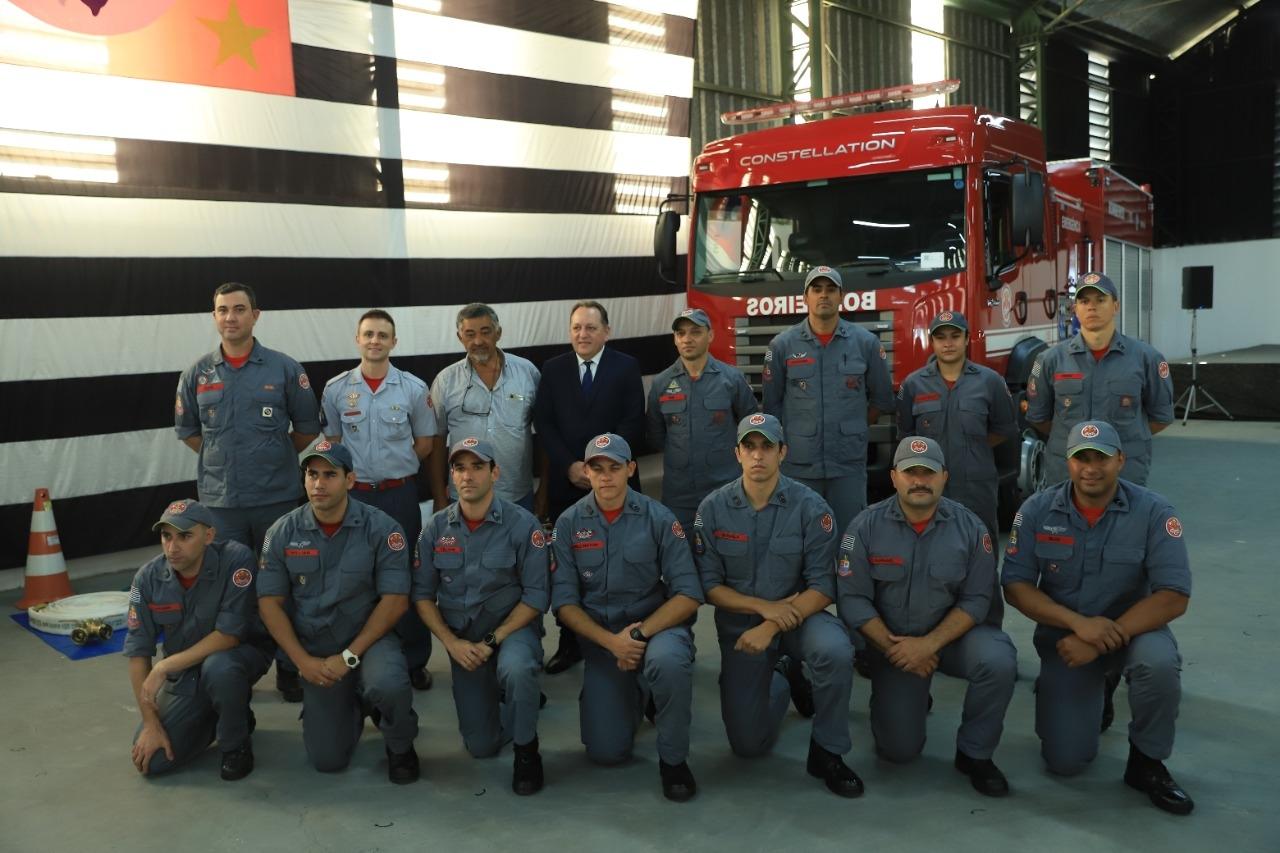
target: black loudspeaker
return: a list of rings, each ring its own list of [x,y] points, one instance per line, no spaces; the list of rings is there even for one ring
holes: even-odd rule
[[[1210,266],[1190,266],[1183,268],[1182,285],[1182,306],[1183,310],[1211,309],[1213,305],[1213,278],[1214,268]]]

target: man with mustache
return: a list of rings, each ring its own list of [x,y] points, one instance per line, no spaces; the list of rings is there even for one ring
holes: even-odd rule
[[[1024,503],[1012,526],[1001,578],[1009,603],[1038,624],[1033,639],[1042,664],[1036,692],[1036,730],[1049,771],[1066,777],[1080,773],[1098,754],[1107,674],[1118,670],[1129,684],[1129,755],[1124,777],[1126,784],[1147,794],[1154,806],[1180,816],[1191,812],[1195,804],[1162,764],[1172,753],[1180,696],[1181,656],[1168,624],[1186,611],[1191,591],[1191,575],[1182,524],[1164,497],[1119,477],[1127,462],[1120,433],[1105,421],[1090,420],[1072,426],[1066,449],[1069,481],[1037,493]]]
[[[847,626],[867,637],[872,686],[871,723],[878,755],[891,762],[907,762],[917,757],[924,747],[931,679],[936,670],[968,681],[954,763],[981,795],[1002,796],[1009,792],[1007,780],[991,758],[997,746],[1016,677],[1016,651],[1008,635],[986,623],[994,591],[995,563],[992,538],[978,517],[962,505],[942,496],[949,476],[941,446],[931,438],[909,435],[898,444],[890,474],[896,494],[863,510],[844,531],[837,561],[838,611]]]

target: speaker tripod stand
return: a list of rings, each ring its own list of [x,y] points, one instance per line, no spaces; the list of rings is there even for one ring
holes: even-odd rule
[[[1192,308],[1191,341],[1191,382],[1174,404],[1174,413],[1179,406],[1185,407],[1182,423],[1185,427],[1192,413],[1216,409],[1229,419],[1234,420],[1233,416],[1228,412],[1198,380],[1198,364],[1196,342],[1197,310]],[[1198,397],[1201,397],[1208,402],[1197,403]]]

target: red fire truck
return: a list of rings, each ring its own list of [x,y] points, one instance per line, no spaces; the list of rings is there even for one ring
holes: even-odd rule
[[[768,342],[804,314],[802,283],[807,270],[824,263],[839,269],[845,285],[843,317],[878,334],[887,354],[895,386],[929,359],[928,322],[939,310],[963,311],[971,326],[970,358],[1004,375],[1021,411],[1025,384],[1035,356],[1067,330],[1070,285],[1084,271],[1104,269],[1104,243],[1108,238],[1150,249],[1152,200],[1148,191],[1089,161],[1048,164],[1040,129],[971,105],[869,112],[751,131],[708,143],[693,164],[687,267],[688,304],[706,310],[715,328],[715,357],[739,366],[758,387]],[[944,81],[725,114],[725,123],[767,121],[954,92],[959,81]],[[1023,495],[1039,485],[1042,444],[1029,428],[1021,444],[1007,442],[996,451],[1002,474],[1001,513],[1005,524]],[[681,221],[671,198],[660,213],[654,242],[660,270],[671,281],[676,271],[676,236]],[[870,481],[885,480],[896,431],[888,415],[870,431]]]

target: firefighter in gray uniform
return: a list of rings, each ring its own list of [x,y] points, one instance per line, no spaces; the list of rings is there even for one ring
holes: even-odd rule
[[[671,324],[678,357],[674,364],[655,377],[649,391],[647,410],[648,437],[652,447],[663,452],[662,503],[670,509],[685,528],[691,528],[698,504],[707,494],[741,474],[732,452],[737,422],[760,408],[750,386],[739,370],[712,357],[707,351],[715,336],[707,316],[701,308],[682,311]]]
[[[1083,770],[1098,753],[1106,674],[1117,667],[1129,683],[1130,747],[1124,782],[1148,795],[1155,806],[1176,814],[1189,814],[1194,803],[1162,764],[1172,753],[1180,696],[1181,657],[1168,624],[1186,611],[1191,591],[1191,577],[1182,524],[1164,497],[1119,477],[1127,464],[1120,433],[1103,421],[1086,421],[1072,427],[1067,446],[1069,481],[1033,495],[1022,507],[1010,534],[1001,577],[1009,603],[1037,623],[1033,641],[1042,661],[1036,698],[1036,729],[1049,770],[1071,776]]]
[[[1027,420],[1048,439],[1044,461],[1047,486],[1067,480],[1066,447],[1071,428],[1086,420],[1104,420],[1118,431],[1126,457],[1125,480],[1145,486],[1151,462],[1151,438],[1174,420],[1173,391],[1169,367],[1161,354],[1147,343],[1119,333],[1115,328],[1119,305],[1116,287],[1106,275],[1091,272],[1078,279],[1074,309],[1081,324],[1080,333],[1040,354],[1032,369],[1027,388]]]
[[[581,737],[590,759],[603,764],[618,764],[630,757],[642,708],[648,703],[657,729],[657,747],[664,797],[685,802],[696,794],[696,783],[688,765],[694,647],[690,626],[704,598],[683,526],[665,506],[627,487],[636,466],[628,443],[618,434],[603,434],[588,442],[583,461],[593,490],[558,517],[552,537],[554,566],[552,606],[566,627],[579,635],[586,667],[580,703]]]
[[[215,290],[214,322],[223,341],[219,348],[201,358],[180,375],[175,406],[175,426],[178,437],[198,454],[197,484],[200,501],[213,512],[220,538],[237,540],[259,554],[265,530],[281,516],[296,507],[302,494],[296,466],[296,455],[320,433],[320,408],[307,376],[298,362],[286,355],[262,346],[251,333],[260,313],[254,293],[247,285],[228,283]]]
[[[935,670],[968,681],[954,764],[981,794],[1000,797],[1008,793],[1008,782],[992,760],[1016,678],[1016,651],[1007,634],[985,623],[994,590],[995,565],[992,538],[978,517],[956,501],[941,497],[948,479],[942,448],[931,438],[909,435],[899,443],[890,474],[896,494],[866,509],[846,528],[837,558],[838,611],[845,624],[868,638],[872,681],[871,722],[878,753],[887,760],[905,763],[921,754],[925,741],[930,685]]]
[[[271,665],[273,646],[257,617],[254,583],[257,562],[246,546],[227,540],[214,542],[214,518],[207,508],[190,499],[172,502],[152,529],[159,530],[163,553],[138,570],[130,589],[124,654],[129,660],[130,677],[143,722],[135,734],[131,758],[141,774],[160,775],[200,753],[216,738],[222,752],[221,777],[231,782],[249,774],[255,765],[249,736],[253,728],[250,698],[252,687]],[[157,635],[163,632],[165,657],[153,664]]]
[[[720,688],[722,715],[732,751],[742,758],[766,754],[776,741],[790,697],[800,714],[814,718],[806,770],[839,796],[856,797],[863,793],[863,783],[840,757],[851,750],[848,713],[853,671],[849,632],[826,608],[835,600],[835,524],[830,508],[814,491],[778,473],[787,452],[782,426],[775,416],[757,413],[739,422],[736,454],[744,475],[711,493],[700,505],[694,528],[696,560],[707,599],[713,605],[722,661]],[[812,684],[803,675],[802,662],[812,673]]]
[[[993,538],[998,539],[998,475],[993,448],[1019,434],[1012,398],[1003,379],[992,370],[965,357],[970,343],[967,321],[960,312],[944,311],[935,316],[929,328],[933,354],[925,366],[906,376],[898,391],[898,427],[900,435],[921,435],[939,443],[948,468],[944,496],[958,502],[976,514]],[[993,593],[988,622],[999,627],[1003,618],[1003,599],[993,571]]]
[[[347,767],[361,733],[366,712],[374,719],[385,737],[389,780],[400,785],[418,780],[420,763],[412,745],[418,729],[405,658],[393,628],[408,606],[410,586],[409,553],[403,532],[391,517],[375,507],[347,498],[355,480],[350,449],[323,439],[300,455],[309,503],[285,515],[267,532],[258,582],[260,614],[269,631],[303,678],[303,740],[308,756],[317,770],[330,773]]]
[[[868,426],[893,407],[894,397],[883,349],[876,335],[839,317],[843,285],[838,271],[824,265],[813,269],[805,279],[804,298],[810,314],[805,320],[774,337],[766,353],[763,375],[763,411],[777,417],[786,429],[789,441],[782,473],[813,489],[831,506],[841,527],[866,506]]]
[[[417,542],[413,590],[417,614],[443,644],[452,661],[453,694],[464,746],[475,757],[494,756],[508,739],[514,748],[513,790],[520,795],[534,794],[544,785],[536,726],[540,699],[539,677],[543,658],[541,617],[550,604],[549,555],[541,525],[531,513],[494,492],[501,471],[494,462],[495,449],[485,440],[467,436],[454,443],[447,459],[458,500],[431,517]]]

